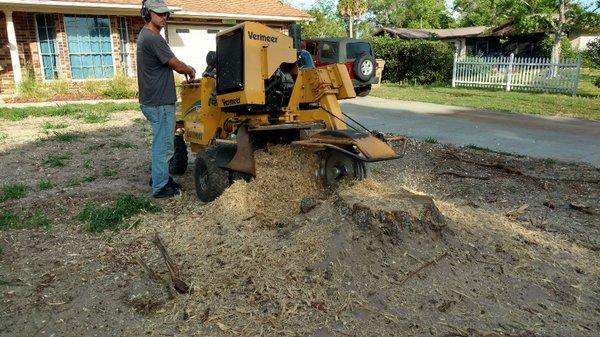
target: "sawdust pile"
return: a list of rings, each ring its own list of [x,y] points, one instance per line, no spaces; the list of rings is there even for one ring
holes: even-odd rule
[[[320,191],[320,186],[316,176],[316,172],[318,168],[317,156],[300,148],[285,146],[270,146],[267,150],[255,152],[255,158],[257,174],[257,178],[249,182],[238,180],[207,208],[207,212],[212,214],[214,218],[230,222],[239,222],[245,219],[254,218],[262,225],[268,227],[275,227],[298,213],[300,201],[306,196],[317,195]]]

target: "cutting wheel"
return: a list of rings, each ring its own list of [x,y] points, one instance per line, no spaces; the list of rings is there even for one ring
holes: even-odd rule
[[[365,163],[353,157],[337,151],[327,150],[320,153],[320,162],[318,174],[325,186],[334,186],[344,179],[361,180],[366,178],[367,172]]]

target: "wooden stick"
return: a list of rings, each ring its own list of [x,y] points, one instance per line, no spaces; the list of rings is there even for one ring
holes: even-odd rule
[[[179,273],[179,268],[176,263],[172,260],[167,251],[167,250],[157,232],[155,235],[153,242],[158,248],[166,264],[169,271],[174,288],[181,294],[190,293],[192,290],[187,283],[180,278]]]
[[[400,285],[404,284],[405,282],[429,266],[437,262],[444,257],[448,255],[448,254],[449,253],[445,252],[444,253],[437,257],[432,260],[428,261],[418,268],[410,273],[401,280],[397,282],[395,282],[395,284]]]

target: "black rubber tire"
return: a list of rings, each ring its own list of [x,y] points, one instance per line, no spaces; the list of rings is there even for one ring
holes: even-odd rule
[[[353,70],[354,70],[355,78],[363,82],[369,81],[375,74],[375,70],[376,62],[374,58],[371,55],[365,54],[355,60]],[[370,67],[371,71],[367,73],[363,73],[363,64],[368,63],[370,62]]]
[[[187,170],[188,164],[188,157],[187,146],[184,140],[183,135],[176,135],[174,139],[174,153],[173,157],[169,160],[169,170],[170,174],[175,175],[180,175],[184,174]]]
[[[196,192],[199,199],[204,202],[210,202],[214,200],[218,197],[228,188],[230,184],[228,171],[219,167],[216,160],[217,150],[215,146],[212,146],[198,153],[195,164],[194,177]]]
[[[363,86],[355,88],[356,95],[360,97],[367,97],[371,90],[371,85],[366,85],[368,86]]]

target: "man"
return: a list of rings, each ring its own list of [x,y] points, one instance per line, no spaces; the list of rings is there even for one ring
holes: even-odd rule
[[[190,80],[195,78],[195,69],[177,59],[160,33],[166,25],[166,21],[172,12],[162,0],[143,0],[141,13],[146,23],[138,35],[137,46],[137,68],[139,92],[139,101],[142,112],[151,123],[153,132],[152,153],[152,176],[151,181],[153,198],[166,198],[181,195],[181,186],[172,180],[169,174],[169,161],[174,153],[175,109],[175,104],[177,100],[173,71],[183,74]]]

